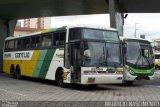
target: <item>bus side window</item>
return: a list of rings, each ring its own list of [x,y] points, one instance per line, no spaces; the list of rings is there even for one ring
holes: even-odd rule
[[[14,48],[14,40],[10,40],[8,44],[8,50],[13,50]]]
[[[34,48],[35,46],[35,40],[36,42],[35,37],[31,37],[31,48]]]
[[[53,36],[54,34],[53,39],[53,46],[58,46],[59,37],[59,33],[54,33]]]
[[[17,49],[17,40],[14,40],[14,49]]]
[[[22,48],[27,49],[25,48],[30,48],[30,38],[23,38],[22,41]]]
[[[42,47],[47,47],[51,46],[52,36],[51,34],[45,34],[47,35],[43,35],[42,38]]]
[[[40,46],[41,43],[40,36],[36,36],[35,39],[36,40],[35,47],[40,47],[41,45]]]
[[[5,41],[5,50],[8,50],[8,41]]]
[[[66,34],[66,32],[61,32],[60,35],[59,39],[60,43],[60,46],[64,46]]]
[[[17,49],[21,49],[21,44],[22,46],[21,42],[21,39],[18,39],[17,42]]]
[[[66,36],[66,32],[61,32],[59,33],[54,33],[53,44],[55,46],[64,46]]]

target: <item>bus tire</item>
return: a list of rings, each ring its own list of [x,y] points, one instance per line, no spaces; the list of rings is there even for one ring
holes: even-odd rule
[[[134,83],[134,81],[125,81],[123,82],[127,85],[130,85]]]
[[[160,67],[156,65],[155,68],[155,70],[159,70]]]
[[[89,84],[88,86],[92,88],[94,88],[98,86],[98,84]]]
[[[67,84],[63,82],[63,69],[59,69],[56,74],[56,81],[58,85],[59,86],[64,88],[68,85]]]
[[[11,65],[10,69],[10,73],[11,77],[16,79],[15,70],[14,65]]]
[[[21,79],[22,78],[20,68],[21,67],[17,66],[15,71],[15,75],[17,79]]]

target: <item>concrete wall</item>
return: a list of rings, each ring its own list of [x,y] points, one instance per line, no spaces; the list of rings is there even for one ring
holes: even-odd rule
[[[123,26],[124,22],[123,13],[121,13],[120,9],[121,11],[120,7],[121,8],[120,4],[121,3],[116,0],[109,0],[109,6],[110,20],[110,25],[113,29],[114,28],[118,29],[120,37],[121,36],[123,36]]]
[[[7,36],[7,31],[8,33],[7,28],[8,27],[5,20],[1,19],[0,20],[0,27],[1,25],[0,32],[0,71],[2,71],[2,66],[3,64],[2,60],[3,62],[3,48],[4,44],[3,46],[4,40]]]
[[[9,21],[4,19],[0,19],[0,27],[1,25],[0,30],[0,72],[4,69],[2,68],[3,66],[3,51],[4,41],[6,37],[13,35],[14,29],[16,24],[16,20]]]

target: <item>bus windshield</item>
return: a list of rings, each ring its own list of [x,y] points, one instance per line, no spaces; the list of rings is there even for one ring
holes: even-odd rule
[[[119,43],[115,43],[99,42],[92,42],[86,41],[85,40],[84,45],[83,65],[88,67],[89,66],[104,67],[104,66],[111,67],[117,67],[121,66],[120,55]]]
[[[143,66],[148,66],[153,65],[154,56],[153,55],[152,49],[149,43],[140,42],[136,41],[138,42],[134,41],[126,41],[127,45],[126,60],[127,63],[134,64],[136,66],[141,66],[145,67]]]

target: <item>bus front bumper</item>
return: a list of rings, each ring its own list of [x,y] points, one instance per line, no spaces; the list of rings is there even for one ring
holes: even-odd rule
[[[147,75],[149,76],[136,76],[138,75],[134,76],[132,75],[127,71],[125,71],[125,74],[123,79],[127,81],[132,81],[145,80],[153,80],[155,76],[154,77],[154,73],[152,76]]]
[[[123,78],[123,74],[110,74],[106,75],[82,75],[81,80],[81,84],[109,84],[122,83]]]

